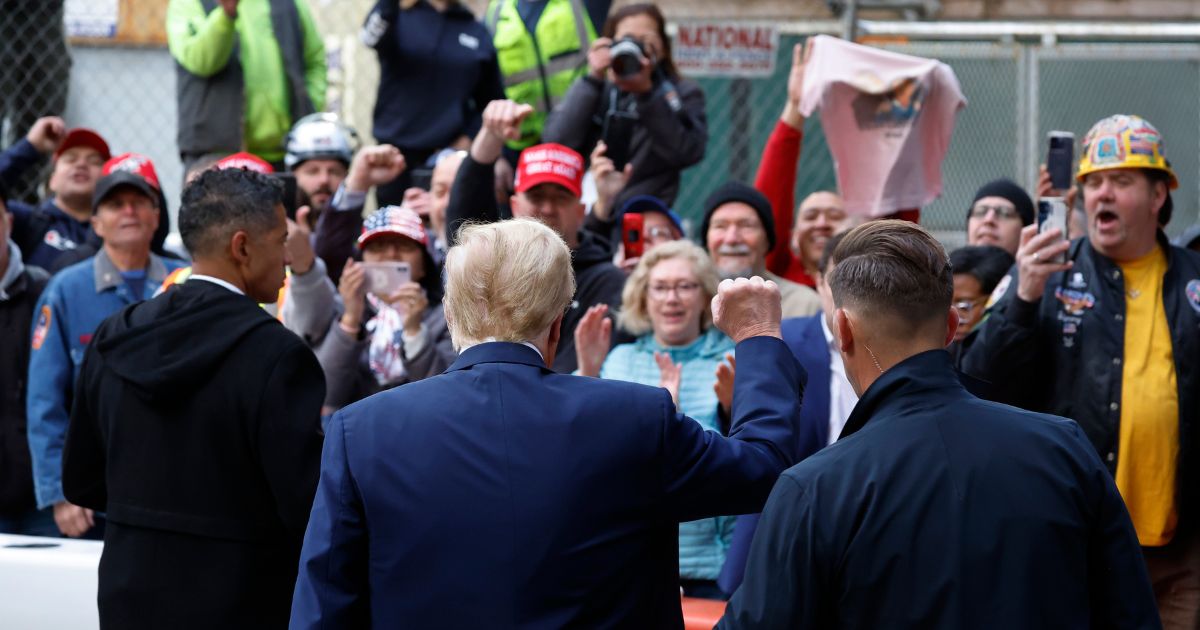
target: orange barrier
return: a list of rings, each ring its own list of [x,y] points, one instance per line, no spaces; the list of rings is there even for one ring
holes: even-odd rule
[[[685,630],[711,630],[720,619],[724,613],[727,603],[723,601],[686,597],[682,597],[681,601]]]

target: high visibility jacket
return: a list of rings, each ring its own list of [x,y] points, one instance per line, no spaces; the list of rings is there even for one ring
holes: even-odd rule
[[[510,148],[520,150],[539,142],[546,116],[575,80],[586,73],[588,48],[597,35],[581,0],[549,0],[531,35],[517,9],[517,0],[492,0],[487,9],[486,24],[492,35],[508,99],[533,106],[536,111],[522,122],[520,139],[509,143]]]

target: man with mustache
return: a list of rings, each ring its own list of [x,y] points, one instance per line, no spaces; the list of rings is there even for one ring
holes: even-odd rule
[[[777,244],[771,204],[761,192],[741,182],[730,181],[720,187],[709,196],[705,203],[706,211],[699,231],[706,236],[705,246],[724,279],[758,276],[775,282],[781,291],[784,318],[810,316],[820,311],[820,298],[811,288],[781,278],[766,270],[766,256]]]
[[[1071,418],[1082,427],[1114,478],[1132,518],[1166,628],[1196,628],[1200,621],[1200,441],[1195,424],[1200,415],[1200,371],[1195,360],[1200,351],[1200,254],[1170,245],[1163,231],[1172,216],[1171,192],[1179,183],[1163,151],[1163,138],[1151,124],[1138,116],[1116,115],[1098,122],[1085,137],[1076,180],[1082,185],[1088,237],[1068,243],[1058,229],[1040,235],[1033,224],[1022,230],[1016,268],[963,363],[966,373],[993,383],[992,396],[1000,401]]]
[[[352,160],[359,143],[357,132],[340,121],[334,113],[316,113],[305,117],[296,123],[288,134],[284,162],[287,169],[295,176],[297,186],[308,198],[312,211],[308,218],[314,226],[320,213],[328,209],[336,191],[346,178]]]

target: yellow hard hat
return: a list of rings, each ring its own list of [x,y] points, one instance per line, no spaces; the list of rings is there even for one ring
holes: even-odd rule
[[[1081,158],[1076,176],[1077,181],[1082,182],[1085,176],[1096,171],[1121,168],[1141,168],[1165,171],[1169,176],[1171,190],[1178,187],[1178,181],[1164,153],[1164,143],[1161,135],[1155,127],[1139,116],[1121,114],[1108,117],[1095,124],[1084,138]]]

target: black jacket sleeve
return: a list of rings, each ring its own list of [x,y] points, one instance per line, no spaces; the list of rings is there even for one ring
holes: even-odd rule
[[[312,352],[297,337],[275,363],[263,387],[259,403],[257,440],[260,464],[275,502],[278,515],[297,541],[303,538],[318,481],[323,438],[320,422],[321,407],[325,397],[325,383],[321,368]]]
[[[589,76],[582,76],[573,83],[563,98],[548,116],[542,134],[543,141],[562,144],[571,148],[587,157],[598,140],[600,132],[600,125],[596,119],[604,91],[610,86]]]
[[[457,233],[463,223],[470,222],[490,223],[509,217],[502,217],[494,194],[494,163],[486,164],[478,163],[468,154],[464,159],[452,186],[445,219],[446,220],[448,244],[451,248],[457,244]]]
[[[1036,410],[1042,410],[1050,379],[1037,377],[1051,360],[1051,348],[1038,336],[1039,303],[1026,302],[1017,296],[1017,273],[1015,268],[1010,272],[1007,292],[989,312],[985,321],[976,332],[976,337],[962,356],[962,371],[970,376],[988,383],[986,398],[999,402]]]
[[[62,485],[65,498],[71,503],[98,511],[105,511],[107,504],[107,485],[106,450],[99,419],[90,393],[97,387],[102,363],[97,351],[97,343],[90,343],[86,350],[79,376],[76,380],[69,423],[63,453]],[[98,331],[96,336],[102,336],[102,332]]]
[[[638,113],[641,124],[650,136],[654,155],[663,165],[681,169],[700,162],[704,158],[708,136],[706,113],[705,94],[698,84],[688,80],[680,79],[675,83],[682,106],[680,112],[673,111],[661,87],[638,98]]]

